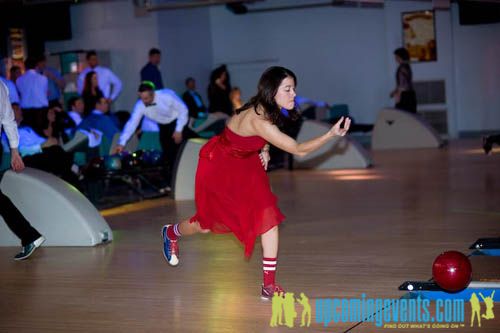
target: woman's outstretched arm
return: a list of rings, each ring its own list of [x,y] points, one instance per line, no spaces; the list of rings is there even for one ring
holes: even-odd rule
[[[304,156],[318,149],[325,144],[332,138],[336,136],[344,136],[347,132],[350,126],[351,119],[346,117],[343,127],[341,127],[344,117],[342,117],[329,131],[322,135],[302,143],[299,143],[289,136],[281,132],[276,125],[271,124],[269,121],[261,119],[255,119],[252,125],[253,125],[255,132],[264,139],[273,145],[289,153],[299,156]]]

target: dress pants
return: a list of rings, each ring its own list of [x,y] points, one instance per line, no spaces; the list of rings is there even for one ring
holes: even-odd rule
[[[10,229],[21,241],[23,247],[31,243],[40,237],[42,235],[35,229],[34,229],[8,197],[3,194],[0,189],[0,214],[3,218],[7,225]]]

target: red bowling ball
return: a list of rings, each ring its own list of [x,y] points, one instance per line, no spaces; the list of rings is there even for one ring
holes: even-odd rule
[[[435,260],[433,264],[432,273],[434,281],[443,289],[450,292],[455,292],[466,288],[470,281],[472,276],[472,270],[470,261],[465,255],[457,251],[448,251],[439,255]]]

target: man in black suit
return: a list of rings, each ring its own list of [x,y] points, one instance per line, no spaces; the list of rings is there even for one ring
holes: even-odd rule
[[[147,64],[142,68],[140,74],[141,82],[146,81],[151,81],[155,86],[155,90],[159,90],[164,89],[162,75],[158,67],[160,63],[161,59],[161,51],[156,48],[152,48],[149,52],[149,60]]]
[[[187,105],[189,112],[189,116],[194,119],[198,118],[200,113],[204,113],[207,112],[206,106],[204,104],[202,98],[196,90],[196,83],[194,78],[190,77],[185,80],[186,87],[187,89],[182,96],[183,101]]]

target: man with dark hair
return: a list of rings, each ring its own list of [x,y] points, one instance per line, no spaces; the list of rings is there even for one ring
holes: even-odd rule
[[[83,99],[80,97],[74,96],[76,97],[71,97],[68,101],[67,106],[68,114],[75,124],[77,126],[82,122],[84,110],[84,106]]]
[[[189,116],[192,118],[198,118],[200,113],[204,113],[208,111],[204,104],[201,96],[196,90],[196,83],[194,78],[189,77],[185,80],[185,84],[187,89],[182,96],[183,101],[185,102],[188,108],[189,112]]]
[[[83,129],[88,131],[95,130],[99,131],[111,142],[115,134],[119,132],[119,124],[117,119],[112,115],[108,115],[109,109],[109,104],[107,98],[101,97],[96,103],[95,108],[90,115],[85,118],[76,129]]]
[[[82,94],[84,86],[85,77],[89,71],[93,71],[97,73],[98,85],[104,96],[108,101],[110,103],[116,99],[120,93],[122,88],[122,83],[120,79],[107,67],[99,66],[97,54],[95,51],[90,51],[86,53],[86,58],[88,65],[80,74],[78,77],[77,87],[80,94]]]
[[[39,73],[40,67],[42,60],[41,56],[37,57],[29,56],[25,62],[27,70],[24,74],[17,79],[16,84],[20,95],[21,107],[24,113],[24,119],[25,123],[31,126],[35,125],[38,119],[38,115],[46,108],[47,108],[49,103],[48,98],[48,78]]]
[[[0,215],[5,221],[7,225],[16,236],[21,239],[22,245],[22,251],[13,258],[16,260],[20,260],[28,258],[46,239],[35,229],[29,223],[8,197],[3,194],[0,189]],[[14,114],[9,101],[7,87],[0,81],[0,134],[3,126],[9,142],[11,158],[11,167],[16,172],[21,172],[24,168],[24,163],[18,151],[19,138]]]
[[[143,116],[145,116],[155,121],[159,124],[159,136],[167,167],[167,183],[171,181],[171,175],[178,149],[183,140],[188,138],[196,136],[186,125],[188,121],[188,109],[181,99],[177,96],[175,92],[169,89],[165,89],[154,91],[154,85],[150,82],[142,82],[138,89],[139,99],[134,108],[130,118],[126,124],[120,137],[116,151],[118,153],[122,151],[129,138],[133,135]]]
[[[161,54],[160,50],[156,48],[152,48],[149,52],[149,61],[141,70],[140,74],[141,78],[141,82],[145,81],[149,81],[154,84],[156,89],[159,90],[163,89],[163,85],[162,76],[160,71],[158,67],[160,63],[161,59]]]
[[[9,76],[11,81],[15,83],[16,83],[17,80],[22,74],[21,68],[18,66],[12,66],[9,71]]]

